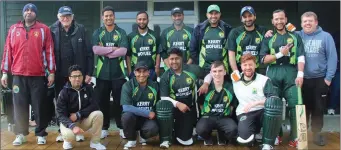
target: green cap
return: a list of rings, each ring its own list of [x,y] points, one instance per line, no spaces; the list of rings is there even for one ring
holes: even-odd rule
[[[207,8],[207,13],[211,13],[209,12],[214,11],[220,12],[220,9],[218,5],[213,4],[211,5]]]

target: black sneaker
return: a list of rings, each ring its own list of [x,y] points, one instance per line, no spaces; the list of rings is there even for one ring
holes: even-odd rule
[[[210,139],[204,140],[204,144],[205,146],[209,146],[213,145],[213,141],[211,137]]]
[[[314,133],[314,142],[313,140],[314,144],[315,144],[319,146],[322,146],[326,145],[326,140],[325,136],[323,136],[321,132],[317,132],[319,133]]]
[[[228,144],[227,143],[225,139],[222,134],[219,134],[218,132],[217,137],[218,145],[222,145],[221,146]]]

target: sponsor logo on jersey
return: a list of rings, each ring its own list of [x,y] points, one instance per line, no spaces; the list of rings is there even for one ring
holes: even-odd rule
[[[148,44],[151,45],[154,43],[153,39],[148,39]]]
[[[193,83],[192,82],[192,79],[190,78],[186,78],[186,82],[189,84]]]
[[[151,99],[153,98],[153,93],[148,93],[148,98]]]
[[[223,99],[224,102],[227,102],[228,101],[228,97],[226,96],[224,96]]]
[[[289,44],[293,43],[293,39],[292,38],[288,38],[287,41],[288,45]]]
[[[258,44],[262,41],[261,40],[260,38],[256,38],[255,41],[256,44]]]
[[[224,36],[224,32],[219,32],[219,35],[222,39]]]
[[[255,88],[252,89],[252,94],[257,94],[257,89]]]
[[[114,35],[113,37],[115,42],[116,41],[118,40],[118,35]]]
[[[185,41],[188,37],[188,35],[187,34],[183,34],[183,38]]]

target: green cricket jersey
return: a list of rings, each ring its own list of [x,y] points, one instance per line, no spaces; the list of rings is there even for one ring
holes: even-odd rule
[[[231,108],[230,106],[232,105],[234,97],[233,88],[232,84],[226,81],[225,80],[223,87],[223,88],[220,92],[216,91],[215,87],[213,82],[210,84],[209,89],[206,95],[205,96],[204,106],[201,113],[202,113],[203,116],[229,116],[231,113]]]
[[[127,56],[131,56],[132,71],[133,69],[134,71],[134,66],[140,61],[145,61],[149,67],[150,69],[154,69],[156,64],[156,55],[159,54],[159,38],[153,30],[148,29],[146,35],[141,35],[138,31],[134,32],[134,31],[128,35],[129,46],[127,54]]]
[[[188,106],[192,106],[194,105],[195,93],[196,95],[195,90],[196,82],[198,78],[202,79],[204,76],[204,74],[202,70],[199,66],[190,64],[191,65],[184,64],[182,73],[179,75],[175,74],[173,70],[172,69],[168,69],[161,77],[160,84],[160,93],[161,97],[169,97],[173,99],[181,102],[187,105]]]
[[[226,40],[224,34],[225,36],[224,30],[219,27],[212,27],[210,26],[205,29],[205,33],[202,41],[202,45],[199,56],[199,66],[207,71],[210,70],[210,66],[213,62],[218,60],[224,62],[226,69],[228,69],[228,54],[226,49],[224,48],[227,41]]]
[[[257,65],[258,67],[259,53],[261,47],[261,43],[267,30],[266,29],[266,28],[261,26],[255,25],[255,29],[251,31],[247,31],[244,26],[240,26],[236,28],[232,29],[228,37],[228,44],[226,44],[226,49],[232,51],[236,52],[236,60],[237,66],[241,67],[240,66],[240,57],[246,53],[250,53],[255,56],[257,57]]]
[[[260,52],[260,56],[265,56],[268,54],[274,55],[279,52],[281,48],[285,46],[289,43],[293,43],[293,47],[291,47],[290,51],[287,56],[283,56],[282,58],[278,59],[272,63],[270,64],[289,64],[296,65],[297,63],[297,59],[299,56],[303,56],[305,55],[304,46],[301,38],[298,34],[291,32],[286,31],[286,33],[282,35],[278,33],[274,33],[273,37],[265,38],[262,44]]]
[[[181,30],[177,30],[173,25],[163,30],[163,31],[161,35],[161,56],[163,59],[167,59],[169,55],[168,54],[170,48],[175,47],[179,48],[183,53],[183,62],[186,63],[190,57],[188,56],[190,56],[189,52],[190,42],[193,32],[193,28],[190,27],[185,25],[183,27]]]
[[[105,56],[98,56],[96,59],[97,64],[96,65],[96,78],[99,78],[103,80],[113,80],[125,78],[126,75],[124,65],[124,57],[110,58],[109,58]],[[92,45],[101,45],[105,47],[123,47],[128,48],[128,42],[126,32],[115,24],[115,27],[113,31],[109,32],[106,30],[105,26],[103,26],[98,29],[93,33],[92,40]]]
[[[141,109],[153,111],[156,103],[159,99],[158,92],[159,88],[157,83],[151,80],[147,80],[147,86],[143,87],[140,87],[138,82],[137,81],[135,77],[124,84],[122,88],[121,95],[121,99],[120,101],[121,105],[131,105]]]

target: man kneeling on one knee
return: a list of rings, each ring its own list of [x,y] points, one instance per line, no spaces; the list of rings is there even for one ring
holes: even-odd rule
[[[63,88],[59,94],[57,102],[57,114],[60,125],[61,133],[64,140],[63,149],[72,149],[71,141],[75,139],[75,135],[83,133],[91,128],[92,138],[90,143],[90,147],[95,149],[100,150],[106,149],[106,147],[100,143],[100,139],[101,131],[103,123],[103,115],[99,108],[96,100],[94,98],[92,85],[84,83],[84,78],[82,73],[82,69],[78,65],[74,65],[69,68],[68,74],[69,76],[69,80]]]
[[[241,64],[242,72],[241,79],[233,83],[234,92],[239,102],[239,104],[236,110],[237,117],[239,121],[238,126],[238,134],[237,143],[248,145],[253,144],[255,138],[255,134],[260,132],[261,127],[263,127],[263,149],[266,150],[273,149],[273,146],[276,136],[280,129],[281,125],[282,103],[281,99],[278,96],[275,88],[272,84],[269,78],[261,74],[255,73],[256,63],[256,57],[249,53],[241,56]]]
[[[156,117],[154,107],[156,103],[159,98],[158,93],[158,84],[152,80],[148,79],[150,74],[147,63],[143,61],[139,61],[135,66],[135,70],[134,71],[135,77],[130,80],[123,85],[121,93],[121,98],[120,102],[123,107],[123,113],[121,117],[124,135],[125,135],[128,141],[124,146],[124,149],[128,149],[136,146],[136,131],[140,129],[140,135],[139,140],[142,145],[146,145],[146,139],[157,135],[159,130],[155,117]]]

